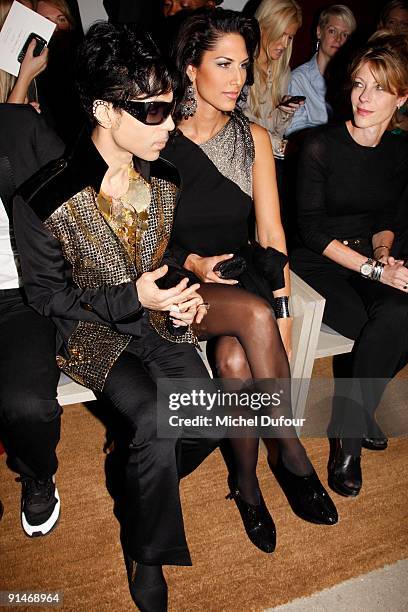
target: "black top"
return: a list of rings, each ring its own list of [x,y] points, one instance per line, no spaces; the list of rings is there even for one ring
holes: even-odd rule
[[[169,143],[163,153],[163,157],[174,164],[180,173],[182,184],[181,196],[176,211],[170,245],[180,247],[184,254],[179,263],[183,263],[188,254],[195,253],[201,256],[212,256],[235,252],[248,242],[248,223],[252,209],[252,198],[243,192],[238,185],[222,174],[201,148],[179,132]]]
[[[408,202],[404,202],[404,189],[408,183],[408,141],[390,132],[385,133],[380,143],[375,147],[366,147],[356,143],[344,123],[336,126],[323,126],[315,130],[306,141],[302,150],[299,164],[297,192],[299,229],[303,245],[321,254],[333,239],[358,238],[370,238],[373,234],[385,230],[394,230],[397,210],[407,206]]]
[[[202,145],[198,146],[179,132],[164,150],[164,157],[175,165],[180,172],[182,184],[181,194],[175,216],[169,251],[178,264],[183,264],[188,254],[193,253],[206,257],[231,253],[236,253],[246,260],[246,270],[238,276],[241,287],[271,302],[273,296],[272,292],[284,286],[283,269],[287,260],[286,256],[271,248],[265,249],[253,244],[248,244],[250,222],[253,218],[252,176],[255,151],[249,121],[239,113],[233,113],[224,128],[210,140]],[[196,280],[193,275],[189,273],[191,280]]]
[[[14,187],[18,187],[43,165],[62,155],[64,151],[64,144],[48,126],[43,117],[34,110],[30,104],[12,104],[2,103],[0,107],[0,158],[7,158],[10,168],[11,176],[9,177]],[[0,196],[7,212],[11,203],[5,196],[0,186]]]

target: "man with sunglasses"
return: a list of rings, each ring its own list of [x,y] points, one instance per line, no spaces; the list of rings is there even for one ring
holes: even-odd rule
[[[156,382],[158,378],[177,379],[178,389],[185,378],[208,380],[208,374],[192,343],[194,338],[189,326],[205,314],[197,284],[187,288],[187,278],[168,289],[159,289],[157,282],[166,275],[163,257],[170,234],[179,185],[178,174],[174,167],[158,158],[174,125],[172,116],[174,78],[149,37],[136,34],[130,27],[99,22],[91,27],[80,50],[77,69],[80,98],[92,125],[91,133],[84,133],[72,155],[49,165],[22,187],[14,201],[14,222],[24,281],[30,305],[42,314],[53,318],[58,330],[57,361],[64,372],[109,400],[127,424],[128,438],[124,501],[121,513],[123,541],[132,597],[141,610],[159,612],[167,609],[167,589],[162,570],[162,564],[190,565],[191,561],[185,537],[179,494],[179,478],[193,471],[218,443],[215,439],[166,439],[157,437],[157,400]]]

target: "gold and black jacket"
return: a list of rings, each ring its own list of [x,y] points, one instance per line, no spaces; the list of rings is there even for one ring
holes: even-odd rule
[[[154,270],[162,264],[170,233],[179,190],[179,176],[174,166],[160,159],[150,164],[134,159],[134,163],[151,185],[151,197],[148,224],[140,245],[141,256],[138,266],[131,258],[128,251],[107,222],[97,206],[97,196],[107,166],[88,135],[84,134],[71,155],[51,162],[21,187],[13,201],[13,222],[28,303],[41,314],[53,318],[57,328],[57,361],[62,370],[74,379],[92,389],[101,391],[110,368],[132,339],[141,334],[141,317],[148,316],[153,327],[165,338],[176,341],[192,341],[191,332],[179,337],[170,336],[165,324],[166,313],[145,312],[138,298],[135,281],[143,272]]]

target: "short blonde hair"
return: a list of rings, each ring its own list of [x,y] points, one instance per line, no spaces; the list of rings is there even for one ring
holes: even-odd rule
[[[58,9],[68,22],[69,26],[69,30],[75,29],[76,24],[73,16],[70,10],[68,3],[64,0],[41,0],[41,1]],[[37,5],[40,0],[37,0]]]
[[[336,4],[328,7],[321,11],[319,16],[318,25],[320,28],[324,28],[328,23],[330,17],[336,17],[342,19],[348,28],[351,34],[354,32],[357,26],[355,17],[353,13],[350,8],[345,5],[341,4]]]

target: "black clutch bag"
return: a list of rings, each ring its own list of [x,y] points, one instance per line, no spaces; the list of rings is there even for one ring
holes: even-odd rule
[[[235,255],[233,258],[220,262],[214,266],[213,271],[215,272],[219,272],[221,279],[237,279],[246,269],[246,261],[243,256]]]

